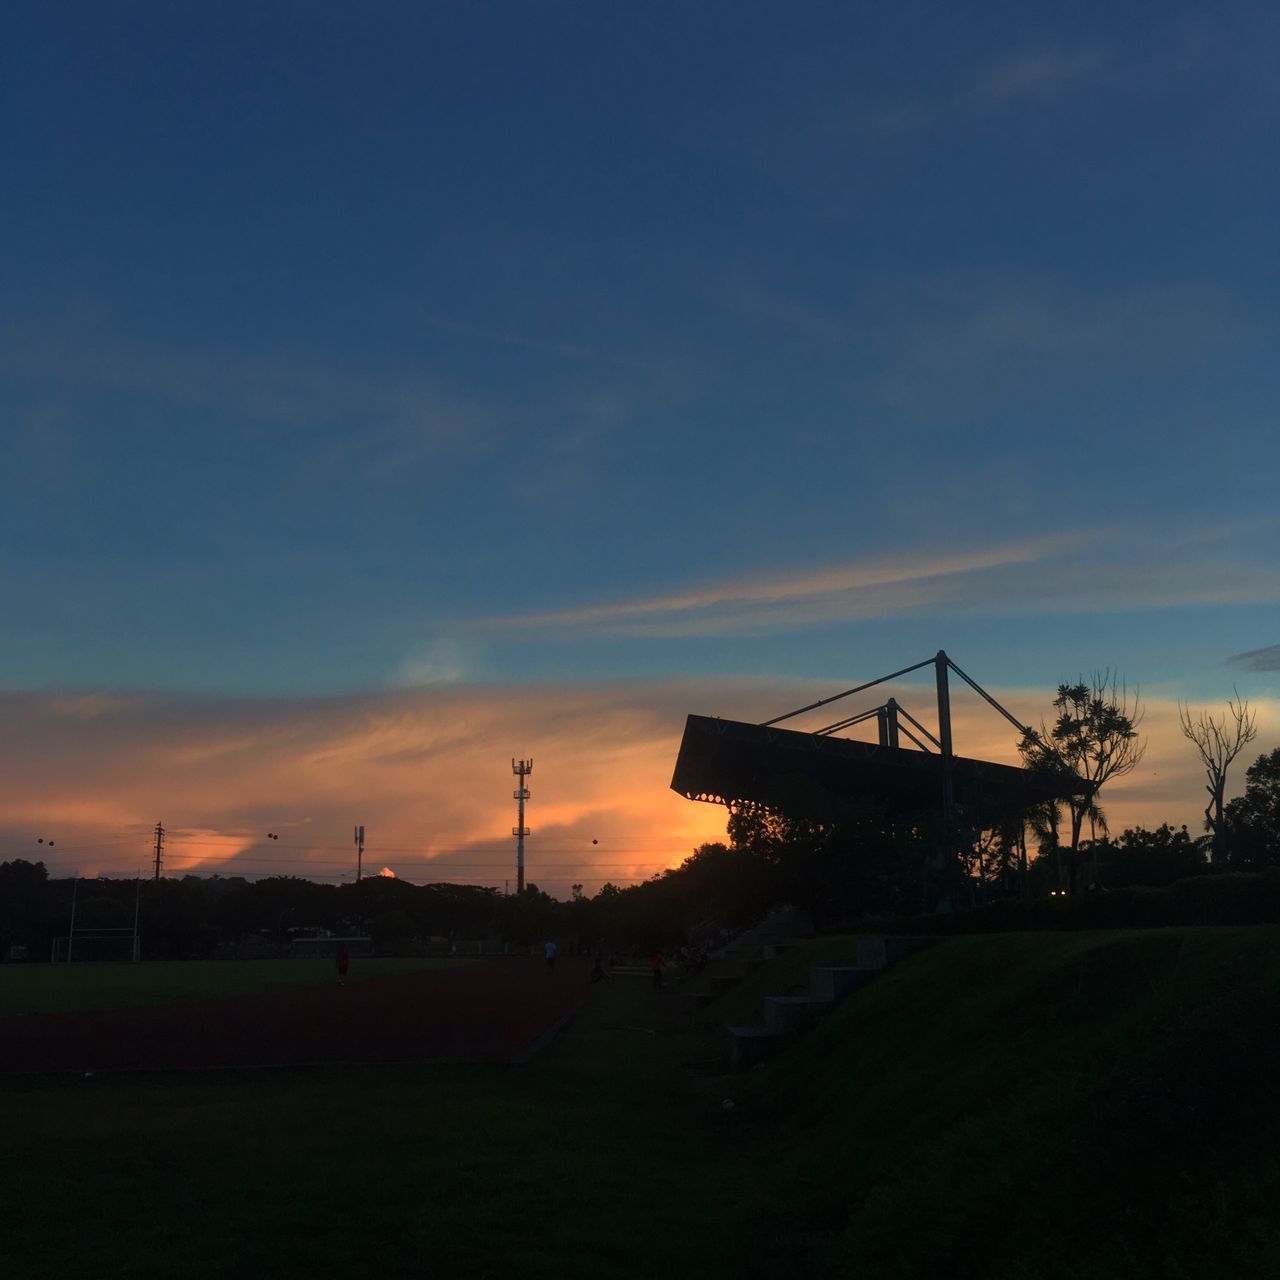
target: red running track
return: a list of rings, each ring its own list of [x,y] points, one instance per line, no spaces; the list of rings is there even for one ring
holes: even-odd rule
[[[342,1063],[396,1063],[447,1060],[478,1062],[515,1062],[579,1006],[589,990],[588,961],[561,956],[552,974],[541,960],[508,959],[331,985],[167,1005],[0,1018],[0,1072],[20,1072],[173,1069]]]

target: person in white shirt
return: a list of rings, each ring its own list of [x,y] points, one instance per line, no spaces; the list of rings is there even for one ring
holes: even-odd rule
[[[545,959],[548,972],[553,972],[557,953],[557,944],[553,941],[546,941],[544,949]]]

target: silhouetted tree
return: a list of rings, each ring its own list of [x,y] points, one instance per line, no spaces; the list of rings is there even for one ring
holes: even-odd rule
[[[559,931],[560,922],[557,902],[530,882],[522,893],[509,895],[499,900],[496,913],[496,924],[501,937],[525,946],[555,936]]]
[[[1227,804],[1224,816],[1229,861],[1232,865],[1245,869],[1259,869],[1280,864],[1280,747],[1259,757],[1247,770],[1245,793]]]
[[[1228,703],[1228,712],[1217,718],[1203,710],[1193,720],[1189,707],[1179,703],[1180,723],[1183,735],[1194,745],[1204,766],[1208,780],[1205,788],[1211,799],[1205,809],[1206,830],[1212,833],[1213,862],[1220,867],[1225,860],[1225,788],[1228,768],[1244,747],[1257,736],[1256,715],[1237,693]]]
[[[1126,829],[1117,841],[1105,840],[1091,843],[1087,851],[1096,868],[1099,883],[1106,888],[1121,888],[1133,886],[1164,886],[1189,877],[1204,874],[1209,870],[1206,854],[1206,839],[1192,837],[1185,825],[1177,830],[1164,823],[1154,831],[1139,827]]]
[[[26,947],[31,958],[46,958],[48,946],[46,939],[51,900],[47,870],[43,862],[33,863],[23,859],[0,862],[0,961],[7,956],[11,947]]]
[[[761,859],[769,869],[772,903],[780,905],[786,903],[806,909],[819,926],[846,926],[867,915],[918,910],[920,903],[926,850],[937,835],[925,825],[891,821],[877,805],[860,803],[843,806],[829,821],[817,822],[745,804],[730,815],[728,830],[732,849]]]
[[[399,953],[409,947],[422,936],[415,931],[414,923],[409,912],[400,908],[393,908],[376,914],[369,922],[369,934],[379,953]]]
[[[1052,704],[1058,714],[1051,729],[1042,722],[1040,731],[1028,730],[1018,746],[1025,762],[1031,768],[1065,768],[1086,784],[1088,791],[1065,800],[1070,819],[1068,878],[1070,890],[1077,888],[1079,852],[1083,825],[1088,819],[1092,829],[1106,831],[1105,816],[1096,800],[1100,790],[1110,779],[1130,773],[1141,760],[1146,749],[1137,732],[1143,713],[1136,689],[1131,702],[1127,690],[1115,674],[1108,670],[1094,673],[1087,683],[1082,676],[1076,684],[1060,684]]]
[[[971,845],[962,856],[971,890],[971,905],[980,905],[990,897],[1010,894],[1018,891],[1022,856],[1023,820],[1021,814],[1007,819],[997,825],[977,832]]]

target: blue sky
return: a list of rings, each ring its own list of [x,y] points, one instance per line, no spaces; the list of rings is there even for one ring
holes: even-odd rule
[[[110,691],[196,698],[335,698],[427,685],[511,688],[761,677],[788,703],[787,681],[856,682],[944,647],[985,684],[1034,690],[1104,665],[1166,698],[1274,697],[1280,626],[1277,406],[1280,22],[1268,6],[738,3],[11,5],[0,45],[0,143],[8,196],[0,205],[0,420],[7,482],[0,514],[0,685],[11,692]]]

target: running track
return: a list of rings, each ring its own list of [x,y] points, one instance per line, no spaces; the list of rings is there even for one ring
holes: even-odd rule
[[[330,985],[168,1005],[0,1018],[0,1072],[89,1071],[298,1065],[328,1063],[398,1063],[443,1060],[478,1062],[515,1062],[580,1005],[589,990],[588,961],[561,956],[552,975],[540,960],[505,959],[438,970],[376,978],[343,986]]]

